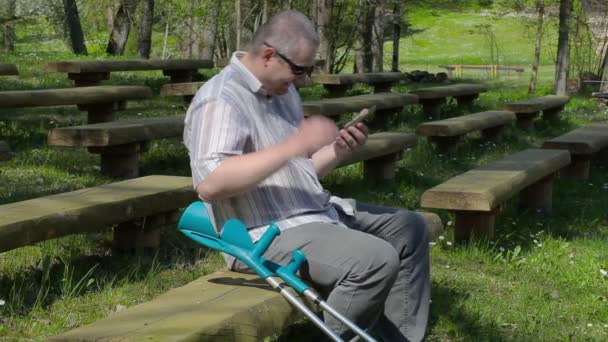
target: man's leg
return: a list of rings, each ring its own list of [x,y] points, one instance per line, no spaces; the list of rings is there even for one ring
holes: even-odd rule
[[[292,228],[284,231],[277,237],[263,257],[286,266],[291,259],[291,253],[296,249],[301,249],[308,258],[299,273],[303,279],[311,281],[316,289],[327,295],[327,303],[339,312],[363,328],[371,327],[380,316],[386,299],[399,269],[399,257],[390,244],[383,240],[358,231],[332,224],[314,223]],[[331,316],[326,314],[325,322],[346,340],[354,337],[353,333]],[[239,271],[244,265],[238,261],[234,268]]]
[[[345,224],[354,229],[374,235],[390,243],[398,253],[400,262],[398,275],[390,291],[385,305],[384,316],[380,318],[377,325],[387,341],[419,341],[423,339],[426,329],[428,319],[430,302],[430,270],[428,232],[425,222],[419,214],[407,210],[357,203],[355,217],[342,217]]]

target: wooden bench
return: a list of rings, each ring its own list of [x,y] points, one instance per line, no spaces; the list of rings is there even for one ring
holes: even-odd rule
[[[177,340],[208,341],[263,341],[265,337],[272,336],[285,331],[291,324],[304,320],[304,316],[284,299],[281,295],[256,275],[232,272],[224,269],[202,277],[184,286],[172,289],[150,301],[133,306],[122,312],[116,313],[95,322],[82,326],[58,336],[50,337],[49,341],[95,341],[106,340],[110,341]],[[432,213],[421,213],[427,223],[432,241],[444,233],[443,225],[437,215]]]
[[[60,61],[50,62],[45,65],[45,71],[50,72],[60,72],[67,73],[70,80],[73,80],[76,86],[93,86],[104,80],[108,80],[111,72],[128,71],[162,70],[163,75],[171,77],[171,83],[187,82],[191,82],[194,74],[200,69],[212,69],[214,65],[212,60],[190,59],[151,59],[149,60],[114,60],[110,61],[90,60]]]
[[[182,135],[184,126],[184,115],[117,121],[69,127],[55,128],[51,129],[48,134],[48,144],[56,146],[74,146],[87,147],[90,153],[101,154],[101,174],[116,178],[133,178],[139,176],[139,155],[148,149],[148,142],[151,140],[178,137]]]
[[[513,112],[503,111],[486,111],[443,120],[423,123],[416,128],[416,134],[427,137],[430,142],[436,144],[439,149],[445,151],[454,151],[458,145],[458,142],[468,133],[475,131],[481,131],[482,138],[488,140],[493,140],[497,138],[503,130],[506,125],[509,125],[517,119]]]
[[[409,93],[417,95],[419,98],[419,102],[422,106],[423,113],[434,120],[440,119],[441,111],[441,107],[446,103],[446,98],[451,97],[456,98],[458,105],[461,106],[471,107],[474,100],[478,97],[481,92],[488,91],[486,86],[474,84],[456,84],[452,85],[427,88],[421,88],[410,91]]]
[[[4,141],[0,140],[0,161],[3,161],[10,160],[12,156],[12,153],[10,148],[8,144]]]
[[[326,90],[328,90],[330,97],[344,97],[347,91],[356,83],[363,83],[373,86],[375,92],[390,92],[390,88],[395,84],[405,79],[405,74],[398,72],[381,72],[379,73],[338,74],[314,74],[310,77],[314,83],[323,85]]]
[[[473,236],[491,238],[494,234],[495,216],[505,202],[515,194],[520,193],[519,207],[530,208],[550,212],[552,208],[552,187],[554,175],[570,163],[570,155],[568,151],[547,149],[529,149],[517,153],[495,162],[474,169],[457,176],[424,192],[421,198],[421,207],[447,209],[455,214],[455,240],[460,241],[466,241]]]
[[[190,103],[196,93],[205,82],[184,82],[182,83],[171,83],[165,84],[161,87],[160,91],[160,95],[164,97],[177,96],[183,96],[185,103]],[[308,87],[314,85],[313,81],[310,78],[306,78],[294,85],[298,88]]]
[[[147,176],[139,178],[13,203],[0,205],[0,253],[39,242],[72,234],[94,232],[118,224],[114,231],[115,248],[122,249],[159,246],[159,226],[175,223],[178,216],[177,210],[185,207],[196,199],[190,177],[164,176]]]
[[[177,115],[165,117],[118,121],[52,129],[49,131],[48,140],[49,145],[60,146],[72,146],[87,147],[91,153],[99,153],[101,157],[101,170],[102,174],[118,178],[131,178],[139,176],[139,155],[146,150],[150,140],[183,136],[184,115]],[[364,169],[367,174],[389,180],[394,177],[395,159],[402,150],[415,146],[417,140],[415,134],[405,133],[385,133],[370,134],[368,146],[363,147],[341,165],[346,165],[365,160]]]
[[[135,100],[147,98],[153,96],[150,88],[142,86],[97,86],[93,87],[54,89],[6,91],[0,92],[0,108],[13,108],[50,106],[77,105],[78,109],[88,112],[88,122],[93,123],[111,121],[114,119],[114,109],[118,103],[128,100]]]
[[[595,158],[604,165],[608,165],[608,124],[596,123],[598,124],[590,124],[576,129],[558,137],[548,140],[543,143],[543,148],[569,150],[572,160],[570,165],[560,172],[567,177],[579,179],[589,179],[591,160]]]
[[[533,127],[535,117],[542,111],[543,113],[543,119],[558,119],[560,112],[569,101],[569,96],[548,95],[540,97],[521,101],[507,103],[505,106],[505,110],[511,111],[515,113],[517,117],[517,125],[523,129],[529,129]]]
[[[597,99],[599,103],[607,104],[608,102],[608,92],[593,92],[591,96]]]
[[[302,103],[304,116],[321,115],[337,118],[341,115],[354,112],[357,113],[365,108],[369,108],[376,105],[376,112],[373,119],[369,124],[370,128],[375,129],[387,129],[387,119],[393,114],[401,112],[406,105],[412,104],[416,104],[418,100],[417,96],[410,94],[392,93],[379,93],[337,98],[326,99],[311,101],[305,101]]]
[[[452,77],[454,70],[457,77],[462,76],[462,69],[481,70],[486,70],[491,73],[493,77],[497,77],[498,71],[501,70],[509,71],[513,71],[517,72],[518,76],[521,77],[525,68],[516,66],[494,65],[467,65],[458,64],[454,65],[439,65],[440,68],[445,68],[448,72],[449,77]]]
[[[15,65],[10,63],[0,63],[0,76],[14,76],[19,75],[19,73]]]

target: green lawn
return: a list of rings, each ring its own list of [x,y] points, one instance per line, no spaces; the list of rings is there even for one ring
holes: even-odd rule
[[[496,235],[492,240],[457,245],[451,242],[453,217],[445,211],[437,211],[449,229],[443,237],[432,243],[432,310],[428,341],[605,341],[608,335],[608,239],[608,177],[607,166],[593,167],[592,177],[584,182],[557,178],[554,184],[554,215],[544,216],[535,212],[518,212],[516,199],[511,200],[497,220]],[[71,236],[0,254],[0,341],[35,341],[75,328],[155,297],[171,288],[183,285],[220,267],[222,262],[218,255],[198,247],[177,233],[174,226],[163,229],[162,244],[156,255],[120,256],[110,254],[111,229],[95,234]],[[524,149],[539,146],[545,139],[559,135],[585,123],[608,120],[608,109],[597,105],[587,94],[574,95],[557,123],[540,122],[534,131],[524,132],[512,127],[497,143],[483,143],[476,134],[468,137],[456,154],[449,155],[438,153],[424,139],[400,161],[396,186],[389,188],[377,187],[364,181],[360,165],[345,167],[330,174],[322,183],[333,193],[372,202],[418,209],[421,192],[465,171]],[[16,154],[13,160],[0,164],[0,204],[107,183],[112,180],[99,175],[99,158],[81,149],[49,147],[45,145],[47,128],[84,123],[86,115],[70,107],[4,110],[0,114],[0,139],[8,140]],[[490,18],[476,13],[437,13],[422,10],[410,13],[416,33],[403,39],[401,62],[404,70],[442,71],[436,65],[442,63],[487,63],[483,36],[467,33],[472,25],[487,22]],[[491,89],[480,96],[473,111],[498,109],[506,102],[526,98],[531,48],[519,19],[506,18],[497,22],[496,32],[505,64],[526,64],[526,73],[521,77],[507,73],[494,80],[482,72],[464,71],[464,82],[485,82]],[[43,73],[41,66],[45,61],[76,58],[49,41],[47,52],[39,52],[33,43],[23,39],[14,54],[3,56],[2,60],[17,63],[22,77],[0,79],[0,90],[71,87],[64,75]],[[178,139],[154,141],[142,159],[143,174],[189,175],[187,153]],[[131,103],[120,119],[178,114],[185,112],[182,100],[156,97],[149,100]],[[149,85],[157,92],[164,80],[159,72],[114,73],[109,84]],[[409,107],[391,122],[394,129],[411,130],[425,120],[418,107]],[[553,75],[550,58],[545,55],[537,96],[550,93]],[[306,332],[313,328],[306,326],[281,340],[307,340]],[[319,98],[321,88],[303,90],[304,98]],[[395,92],[432,84],[410,84],[394,87]],[[448,115],[463,115],[464,111],[449,103]],[[366,92],[370,89],[360,88],[352,92]]]

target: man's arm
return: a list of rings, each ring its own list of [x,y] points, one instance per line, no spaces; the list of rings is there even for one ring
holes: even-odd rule
[[[368,129],[363,123],[359,123],[354,126],[349,127],[345,129],[340,130],[338,138],[332,143],[325,146],[315,153],[312,156],[313,161],[316,172],[319,178],[323,177],[333,170],[338,164],[342,160],[356,149],[366,143],[368,134]]]
[[[323,146],[335,140],[337,133],[336,125],[330,120],[319,116],[304,120],[298,130],[288,137],[285,141],[262,150],[237,156],[227,157],[202,182],[198,184],[196,189],[199,196],[205,200],[210,201],[228,198],[234,195],[251,189],[285,165],[289,160],[300,156],[309,155],[317,151],[319,146]]]

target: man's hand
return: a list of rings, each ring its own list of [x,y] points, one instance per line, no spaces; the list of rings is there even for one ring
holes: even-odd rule
[[[344,158],[354,150],[366,143],[368,136],[368,129],[366,125],[362,123],[357,123],[356,125],[348,127],[347,129],[343,129],[339,131],[339,135],[335,142],[334,147],[336,156],[340,161]]]
[[[285,142],[295,151],[294,154],[296,155],[309,157],[324,146],[336,141],[338,134],[338,129],[333,121],[320,115],[315,115],[304,119],[297,131],[290,136]]]

